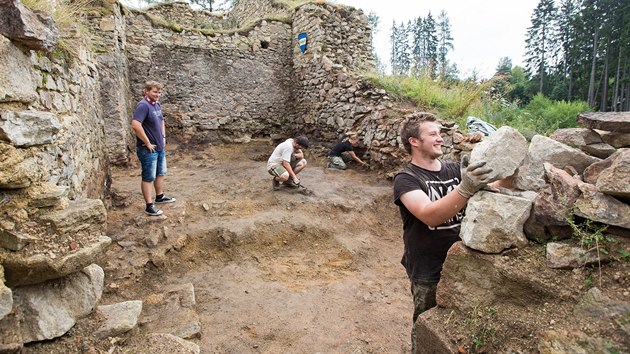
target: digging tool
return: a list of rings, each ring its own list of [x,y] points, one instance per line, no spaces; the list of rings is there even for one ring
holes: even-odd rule
[[[305,195],[312,195],[313,193],[312,191],[303,185],[302,186],[301,182],[297,184],[298,188],[299,192]]]

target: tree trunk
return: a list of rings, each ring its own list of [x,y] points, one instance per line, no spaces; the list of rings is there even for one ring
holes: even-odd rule
[[[594,108],[595,88],[595,73],[596,69],[597,55],[599,35],[599,29],[596,29],[594,35],[593,48],[591,68],[588,93],[588,99],[587,101],[590,108]]]
[[[544,88],[544,74],[545,56],[546,28],[543,24],[542,35],[542,42],[541,59],[539,67],[539,80],[540,78],[539,87],[539,92],[544,94],[543,90]]]
[[[602,75],[602,85],[600,105],[600,112],[608,112],[608,96],[609,86],[608,82],[609,60],[610,41],[610,36],[608,36],[607,39],[605,51],[604,64]]]
[[[618,49],[618,58],[616,71],[615,76],[613,93],[612,104],[612,110],[616,112],[621,111],[620,98],[620,94],[619,90],[620,86],[619,84],[620,80],[621,66],[621,61],[623,49],[621,46]]]

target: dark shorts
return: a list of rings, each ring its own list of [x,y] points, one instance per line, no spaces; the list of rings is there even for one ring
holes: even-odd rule
[[[165,150],[159,151],[154,150],[152,154],[149,149],[145,147],[138,147],[136,148],[138,158],[141,164],[142,172],[142,181],[151,182],[155,180],[157,176],[163,176],[166,174],[167,170],[165,154]]]

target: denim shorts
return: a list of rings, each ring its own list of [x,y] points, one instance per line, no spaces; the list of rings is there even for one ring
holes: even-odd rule
[[[159,151],[155,150],[152,154],[149,149],[143,146],[136,149],[138,158],[141,164],[142,170],[142,181],[151,182],[155,180],[157,176],[163,176],[166,174],[167,170],[165,154],[165,150]]]

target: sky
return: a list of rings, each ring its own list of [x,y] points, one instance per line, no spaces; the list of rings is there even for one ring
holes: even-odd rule
[[[450,20],[454,49],[447,56],[450,62],[456,63],[462,78],[470,77],[476,68],[479,78],[490,78],[494,73],[501,57],[509,57],[514,65],[524,66],[525,38],[527,28],[531,26],[531,15],[540,0],[414,0],[333,0],[329,2],[340,3],[362,9],[366,15],[373,11],[379,18],[378,31],[374,38],[375,47],[380,60],[389,66],[389,57],[390,49],[389,38],[393,20],[398,25],[421,16],[424,18],[430,12],[435,20],[443,9]]]

